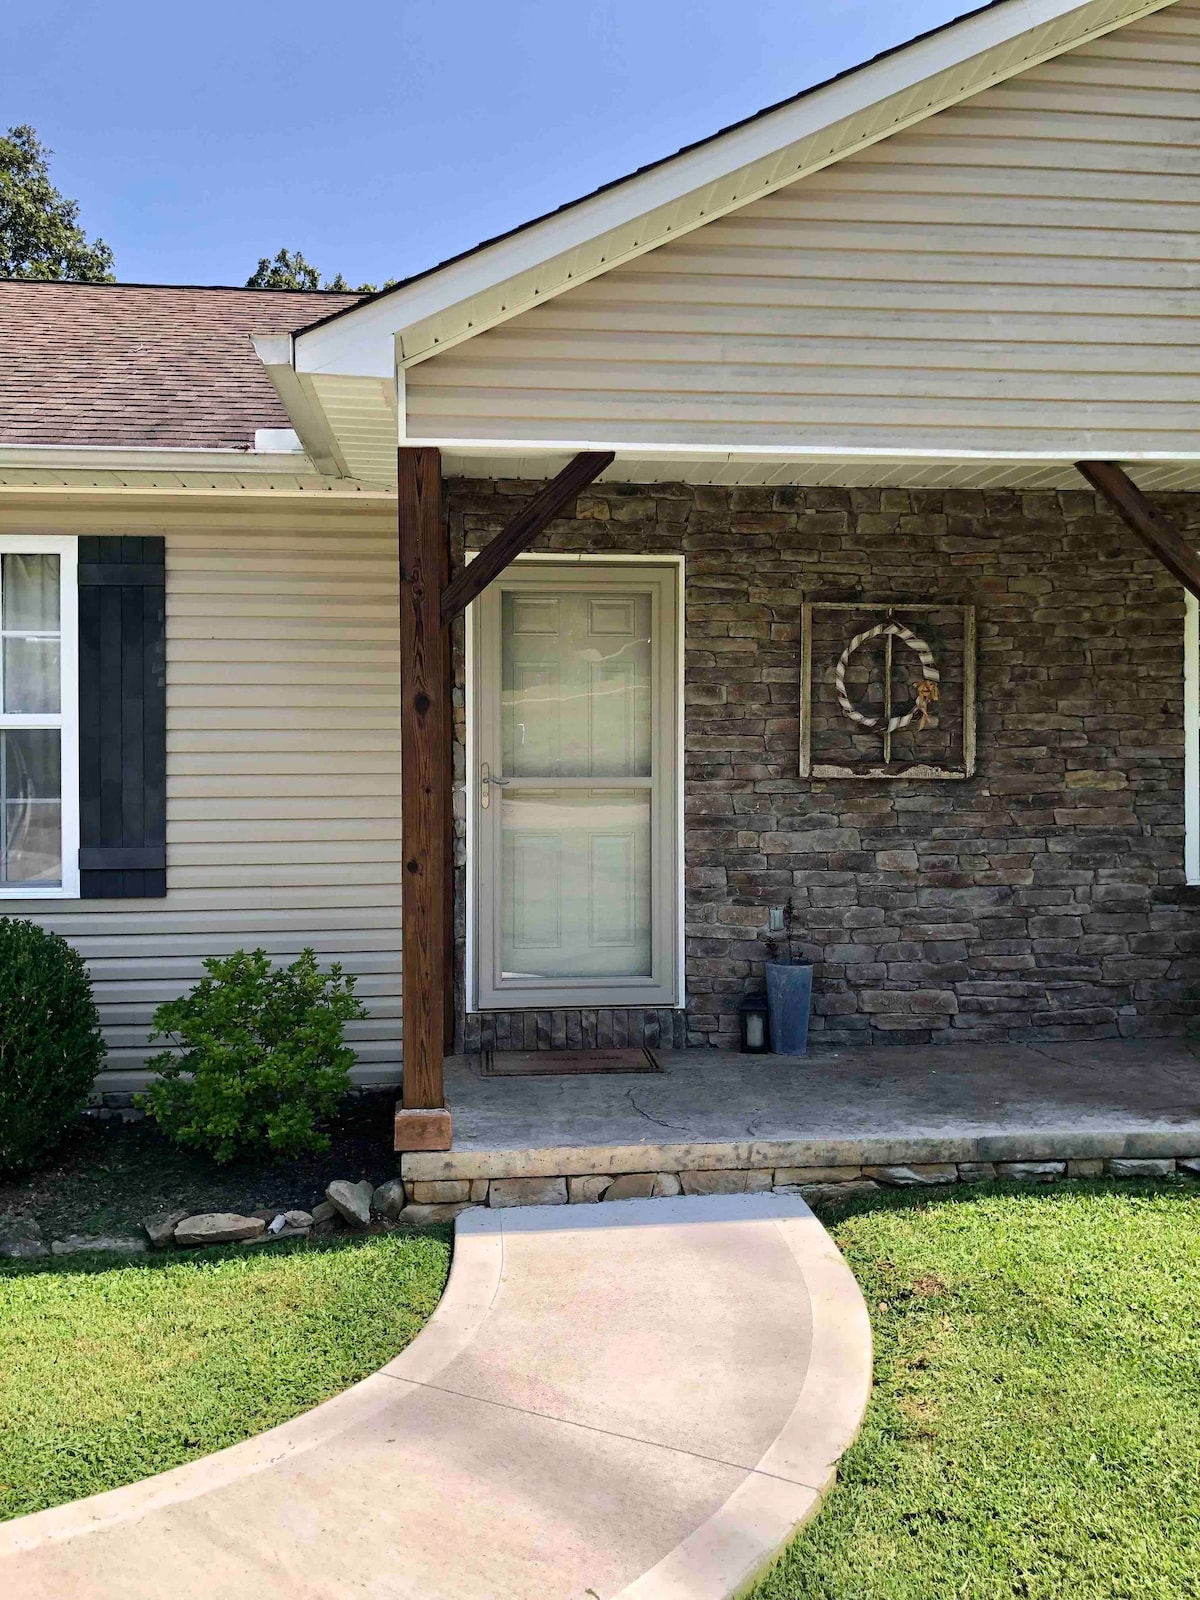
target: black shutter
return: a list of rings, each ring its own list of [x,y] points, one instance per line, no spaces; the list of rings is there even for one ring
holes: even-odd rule
[[[165,540],[161,537],[83,536],[78,543],[80,778],[80,893],[82,898],[149,898],[166,896]]]

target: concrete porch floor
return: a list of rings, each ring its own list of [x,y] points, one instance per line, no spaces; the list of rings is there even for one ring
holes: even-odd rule
[[[455,1125],[451,1152],[405,1154],[401,1172],[414,1182],[687,1171],[846,1168],[869,1165],[1033,1161],[1110,1158],[1192,1158],[1200,1156],[1200,1046],[1178,1039],[977,1047],[911,1047],[819,1051],[801,1059],[707,1051],[657,1051],[663,1074],[484,1079],[473,1056],[447,1062],[446,1094]]]

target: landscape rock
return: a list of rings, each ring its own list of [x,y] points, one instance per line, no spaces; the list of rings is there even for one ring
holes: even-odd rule
[[[91,1252],[133,1255],[146,1252],[150,1247],[146,1239],[130,1236],[93,1236],[71,1235],[63,1239],[52,1241],[51,1248],[53,1255],[60,1256]]]
[[[1200,1177],[1200,1157],[1178,1159],[1177,1165],[1179,1170],[1190,1176]]]
[[[567,1203],[567,1186],[565,1177],[542,1177],[538,1178],[520,1178],[496,1179],[491,1182],[489,1190],[489,1204],[493,1207],[512,1207],[536,1205],[559,1205]]]
[[[35,1221],[21,1217],[0,1219],[0,1258],[11,1259],[35,1259],[45,1257],[50,1254],[42,1240],[40,1229]]]
[[[174,1237],[177,1244],[187,1247],[243,1242],[258,1238],[265,1230],[265,1223],[260,1219],[233,1213],[212,1213],[190,1216],[180,1222],[175,1229]]]
[[[326,1188],[326,1197],[343,1219],[352,1226],[365,1228],[370,1224],[371,1208],[375,1187],[367,1178],[353,1184],[346,1180],[335,1180]]]
[[[372,1209],[379,1215],[392,1220],[398,1219],[406,1203],[405,1185],[401,1179],[393,1178],[386,1181],[375,1189],[372,1198]]]
[[[706,1195],[756,1193],[771,1190],[774,1173],[774,1169],[718,1169],[709,1171],[685,1171],[680,1174],[682,1192],[687,1195]]]
[[[891,1187],[909,1187],[932,1186],[956,1182],[958,1178],[958,1167],[954,1163],[908,1164],[863,1167],[863,1176],[877,1181]]]
[[[1157,1178],[1175,1175],[1175,1160],[1171,1158],[1111,1158],[1106,1162],[1107,1172],[1110,1177],[1127,1179],[1140,1178]]]
[[[179,1223],[186,1219],[189,1214],[185,1209],[174,1212],[154,1215],[145,1219],[143,1225],[152,1248],[159,1249],[170,1246],[174,1241],[174,1232]]]
[[[476,1178],[470,1180],[470,1199],[472,1203],[482,1205],[487,1203],[490,1184],[490,1180],[486,1178]]]
[[[568,1200],[570,1204],[591,1203],[600,1201],[613,1181],[611,1175],[583,1175],[568,1177]]]
[[[438,1204],[411,1204],[405,1207],[398,1219],[403,1224],[411,1226],[419,1226],[451,1220],[464,1210],[472,1208],[470,1201]]]
[[[958,1168],[959,1180],[966,1182],[981,1182],[994,1180],[997,1176],[996,1164],[992,1162],[981,1161],[959,1163]]]
[[[312,1230],[313,1222],[311,1214],[302,1210],[289,1211],[276,1213],[267,1224],[263,1238],[287,1238],[307,1235]]]
[[[997,1162],[998,1175],[1003,1178],[1025,1181],[1049,1182],[1065,1175],[1066,1167],[1065,1161],[1029,1161],[1025,1162]]]
[[[338,1214],[337,1209],[329,1201],[325,1200],[317,1204],[311,1213],[314,1225],[318,1225],[333,1220]]]

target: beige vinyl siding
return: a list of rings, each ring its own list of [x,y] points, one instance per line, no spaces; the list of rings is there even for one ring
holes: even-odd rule
[[[408,370],[409,438],[584,441],[762,447],[806,446],[1005,451],[1194,451],[1200,448],[1200,379],[1195,369],[1200,231],[1200,6],[1179,4],[1035,69],[611,272]]]
[[[168,897],[156,901],[0,902],[0,914],[26,914],[67,936],[89,961],[109,1051],[110,1087],[123,1086],[143,1060],[153,1007],[196,981],[204,957],[260,945],[275,957],[290,958],[307,944],[356,975],[371,1017],[350,1030],[363,1078],[398,1076],[400,1023],[398,588],[393,507],[277,504],[247,497],[240,503],[166,509],[113,501],[0,508],[0,531],[164,533],[167,539],[168,789]]]

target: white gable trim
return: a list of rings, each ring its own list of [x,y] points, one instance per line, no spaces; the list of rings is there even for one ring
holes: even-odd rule
[[[391,378],[397,366],[413,365],[588,280],[1030,68],[1173,3],[1163,0],[1007,0],[923,39],[548,218],[293,338],[291,356],[296,373]]]

